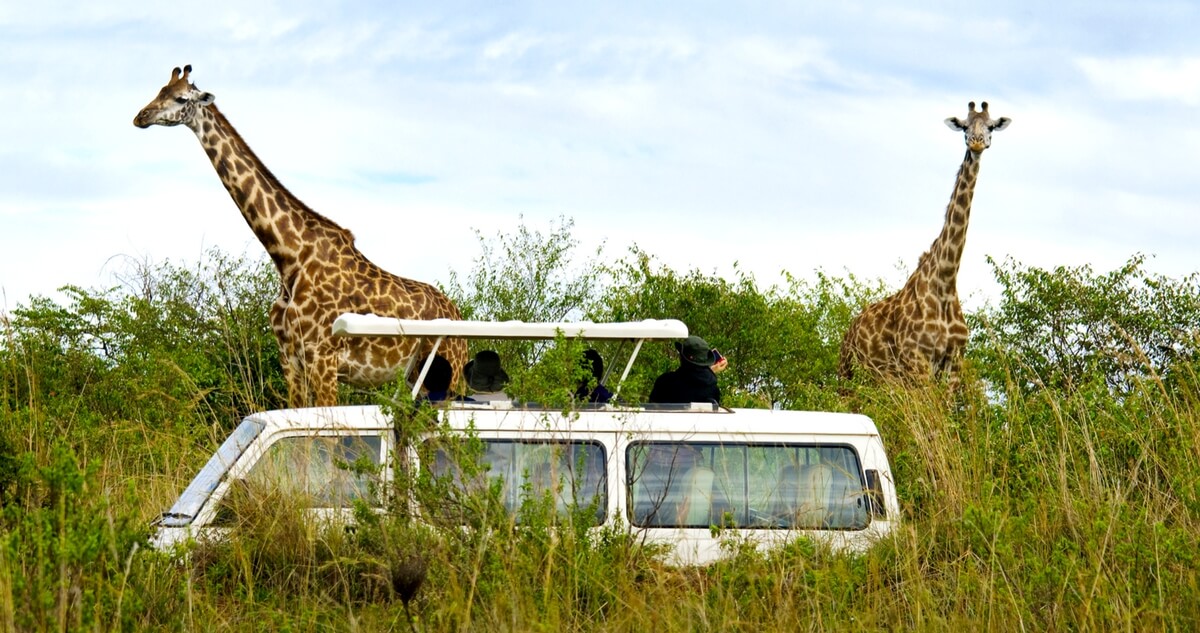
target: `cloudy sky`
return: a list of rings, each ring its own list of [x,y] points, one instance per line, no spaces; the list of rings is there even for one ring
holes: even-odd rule
[[[1144,252],[1149,271],[1179,278],[1196,271],[1200,224],[1200,5],[1190,1],[961,3],[788,2],[424,3],[206,1],[185,6],[111,0],[101,3],[5,2],[0,14],[0,311],[67,284],[108,287],[135,262],[196,263],[209,248],[256,257],[263,253],[187,128],[136,129],[130,121],[168,79],[172,67],[191,63],[193,82],[214,94],[222,111],[280,180],[310,206],[355,232],[365,254],[395,274],[444,283],[452,270],[465,274],[480,251],[473,229],[492,236],[524,223],[544,232],[561,216],[574,220],[576,237],[616,259],[633,243],[671,267],[729,275],[735,263],[768,286],[784,271],[809,279],[816,270],[885,280],[897,288],[939,230],[965,144],[942,120],[966,114],[967,101],[989,101],[992,114],[1013,119],[984,155],[959,285],[968,309],[996,295],[986,256],[1041,267],[1089,265],[1102,273]]]

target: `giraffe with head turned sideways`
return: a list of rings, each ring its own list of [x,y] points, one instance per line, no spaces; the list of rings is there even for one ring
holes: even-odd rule
[[[335,405],[338,380],[357,386],[377,386],[394,379],[414,357],[427,354],[431,345],[407,338],[345,338],[332,336],[332,323],[341,313],[368,313],[410,319],[461,318],[457,306],[443,293],[431,284],[395,276],[371,262],[355,247],[352,233],[310,208],[287,190],[259,159],[214,104],[214,96],[189,82],[191,66],[173,69],[170,80],[133,120],[137,127],[185,125],[195,133],[221,181],[273,261],[281,279],[280,295],[270,310],[270,320],[280,348],[281,363],[287,384],[289,406]],[[445,340],[438,353],[447,358],[454,370],[455,384],[468,355],[464,339]]]
[[[969,332],[960,306],[956,284],[982,152],[990,146],[992,132],[1005,129],[1010,124],[1010,118],[991,119],[986,101],[978,112],[971,101],[966,121],[952,116],[944,121],[951,129],[963,132],[967,148],[945,216],[943,228],[927,252],[921,254],[916,268],[899,292],[865,308],[852,322],[843,340],[840,353],[839,374],[844,378],[852,378],[855,368],[861,368],[875,377],[908,381],[923,378],[948,377],[952,385],[956,384]]]

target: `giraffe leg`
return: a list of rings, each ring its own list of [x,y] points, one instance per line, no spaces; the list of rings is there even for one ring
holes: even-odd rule
[[[305,372],[308,384],[315,396],[315,406],[335,406],[337,402],[337,361],[336,356],[330,353],[318,353],[313,354],[306,365]]]
[[[306,361],[303,348],[285,335],[279,337],[280,361],[288,392],[288,406],[292,408],[306,407],[311,405],[311,392],[306,373]]]
[[[958,391],[960,384],[961,372],[963,361],[963,355],[961,350],[953,350],[947,357],[942,373],[946,376],[949,387],[951,391]]]
[[[839,357],[838,374],[842,379],[848,380],[853,378],[855,361],[852,347],[855,343],[849,333],[845,338],[842,344]]]
[[[288,406],[292,408],[307,407],[310,401],[302,363],[295,357],[280,358],[288,391]]]
[[[901,376],[908,379],[919,380],[928,380],[935,376],[935,368],[928,357],[918,349],[914,348],[910,348],[903,351],[898,359],[898,363],[901,369]]]
[[[288,319],[288,303],[282,295],[270,308],[269,317],[279,347],[280,363],[284,376],[288,392],[288,406],[294,408],[310,406],[311,399],[305,372],[305,362],[303,345],[293,337],[287,327]]]
[[[315,355],[304,349],[302,345],[293,344],[286,366],[291,370],[286,373],[288,385],[288,399],[289,407],[296,408],[313,406],[317,383],[313,382],[312,375],[312,367]]]
[[[862,366],[863,354],[860,333],[861,319],[857,318],[851,324],[844,337],[840,349],[839,358],[838,373],[841,378],[848,380],[853,378],[856,367]]]
[[[458,393],[463,394],[467,393],[463,369],[467,361],[467,344],[465,339],[447,339],[443,344],[443,354],[451,364],[452,368],[452,388]]]

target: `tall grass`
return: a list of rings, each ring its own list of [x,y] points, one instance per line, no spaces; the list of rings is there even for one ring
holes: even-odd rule
[[[1101,389],[995,393],[948,393],[936,385],[913,388],[859,386],[846,403],[876,419],[892,459],[904,517],[893,535],[859,556],[834,554],[802,540],[776,551],[758,552],[728,534],[729,558],[706,568],[669,568],[621,528],[596,533],[555,523],[548,508],[530,504],[520,526],[485,502],[474,510],[483,529],[431,531],[402,513],[369,519],[353,534],[308,525],[298,504],[276,499],[248,517],[228,544],[196,551],[183,563],[143,548],[147,520],[170,503],[218,439],[153,429],[134,421],[117,421],[81,453],[46,438],[20,435],[45,409],[5,410],[5,436],[43,447],[23,457],[5,498],[0,537],[0,626],[7,630],[264,630],[402,630],[411,626],[391,581],[393,571],[418,554],[426,577],[410,607],[417,630],[618,630],[622,631],[771,630],[1192,630],[1200,621],[1200,421],[1195,373],[1183,372],[1169,384],[1152,377],[1120,396]]]

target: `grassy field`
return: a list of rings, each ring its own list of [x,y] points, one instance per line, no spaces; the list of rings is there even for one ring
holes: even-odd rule
[[[277,500],[251,520],[228,546],[199,550],[184,564],[139,547],[149,520],[171,502],[217,441],[217,435],[190,437],[130,423],[115,425],[69,451],[57,439],[73,421],[36,406],[6,417],[6,435],[20,445],[6,504],[0,558],[0,624],[7,630],[407,630],[410,625],[388,575],[417,553],[429,575],[410,606],[417,630],[482,630],[760,631],[765,630],[1192,630],[1200,620],[1200,531],[1195,520],[1200,506],[1200,431],[1194,375],[1169,390],[1155,379],[1120,398],[1083,394],[1006,399],[1003,404],[929,389],[859,388],[845,403],[877,419],[891,453],[905,518],[894,536],[861,555],[832,555],[803,540],[764,556],[741,546],[730,534],[730,559],[704,569],[669,569],[620,531],[594,535],[584,530],[505,530],[497,517],[493,529],[447,534],[430,532],[401,519],[383,519],[354,536],[314,531],[293,506]]]

